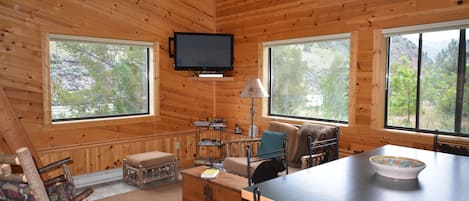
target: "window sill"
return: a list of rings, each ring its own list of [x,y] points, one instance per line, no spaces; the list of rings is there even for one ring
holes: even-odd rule
[[[306,122],[310,123],[326,125],[332,126],[345,127],[349,127],[349,124],[340,123],[336,123],[323,121],[319,121],[302,119],[290,118],[286,117],[270,116],[263,116],[263,120],[270,121],[274,121],[281,120],[286,121],[290,123],[297,124],[301,124]]]
[[[45,126],[46,129],[55,130],[66,129],[87,127],[106,126],[124,124],[137,123],[150,122],[154,122],[160,119],[160,117],[156,115],[142,115],[140,116],[118,117],[98,119],[80,120],[73,121],[55,122],[51,122]]]
[[[418,132],[414,131],[399,130],[395,129],[383,128],[379,128],[381,129],[374,129],[377,131],[382,133],[395,134],[407,135],[416,136],[431,137],[433,138],[435,134],[431,133]],[[469,144],[469,135],[468,137],[462,136],[457,136],[441,134],[440,133],[439,138],[451,139],[464,142],[468,142]]]
[[[425,136],[431,136],[435,135],[431,133],[426,133],[413,131],[401,130],[385,128],[378,128],[380,129],[375,129],[376,131],[386,133],[398,134],[407,135]]]

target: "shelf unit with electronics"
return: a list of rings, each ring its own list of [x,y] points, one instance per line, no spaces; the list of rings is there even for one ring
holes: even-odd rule
[[[196,133],[195,135],[197,144],[196,145],[195,165],[207,165],[212,166],[216,163],[222,162],[219,157],[201,156],[201,147],[210,148],[215,148],[217,152],[220,152],[222,147],[223,132],[226,127],[226,122],[215,122],[201,121],[197,121],[192,124],[195,126]],[[201,134],[206,131],[210,131],[218,133],[218,137],[214,137],[208,138],[201,138]]]

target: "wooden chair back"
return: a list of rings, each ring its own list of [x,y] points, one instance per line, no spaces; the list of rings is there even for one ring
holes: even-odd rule
[[[222,141],[221,145],[222,145],[224,153],[223,154],[223,158],[230,157],[246,157],[246,155],[244,151],[244,147],[249,146],[250,146],[251,150],[251,154],[256,154],[261,142],[261,138],[249,138],[247,139],[240,139],[232,140]]]
[[[439,135],[439,131],[435,130],[433,149],[435,151],[436,151],[458,155],[465,156],[469,156],[469,142],[465,141],[461,141],[456,138],[456,137],[452,136],[448,136],[442,139]]]
[[[250,146],[246,146],[247,170],[248,180],[248,185],[252,185],[253,182],[258,183],[278,176],[278,173],[284,170],[286,171],[286,174],[288,174],[288,155],[287,151],[288,149],[288,145],[286,136],[282,140],[283,146],[280,150],[272,150],[266,153],[254,155],[252,154]],[[255,169],[254,174],[251,174],[251,163],[261,162]],[[274,171],[272,173],[268,173],[268,175],[264,174],[268,170]],[[260,166],[261,168],[258,172],[257,168]],[[258,178],[253,179],[254,175]],[[264,136],[269,134],[264,133],[263,137]],[[261,140],[261,144],[263,143]]]
[[[315,141],[312,136],[308,134],[308,167],[310,167],[331,161],[338,159],[339,153],[339,149],[338,147],[340,132],[339,128],[335,128],[333,135],[325,138],[318,137]]]
[[[16,151],[16,154],[10,154],[0,153],[0,161],[1,165],[0,172],[0,180],[5,182],[26,183],[30,186],[32,193],[36,201],[49,201],[49,199],[44,185],[30,152],[27,148],[23,147]],[[13,173],[12,169],[12,165],[17,165],[21,166],[23,173]]]
[[[14,186],[21,190],[12,193],[16,197],[12,198],[6,197],[7,200],[17,200],[19,199],[41,201],[59,200],[68,201],[79,201],[84,200],[93,192],[93,188],[88,188],[79,194],[75,196],[75,187],[69,170],[66,164],[72,162],[71,157],[60,160],[38,169],[35,164],[30,152],[27,148],[23,147],[16,151],[16,154],[10,154],[0,153],[0,180],[2,191],[4,186],[10,192],[11,188],[8,186]],[[41,173],[46,173],[57,168],[62,168],[65,175],[61,175],[50,179],[46,181],[43,181],[40,176]],[[21,166],[21,173],[19,170],[14,172],[12,166]],[[35,199],[30,199],[31,195]]]

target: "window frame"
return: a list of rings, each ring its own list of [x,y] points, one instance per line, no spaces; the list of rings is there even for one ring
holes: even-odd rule
[[[469,28],[469,20],[458,20],[454,21],[451,21],[439,23],[426,24],[413,26],[401,27],[382,30],[383,36],[385,43],[385,66],[384,101],[383,109],[384,107],[384,128],[388,129],[427,133],[435,133],[454,136],[469,137],[469,133],[461,133],[461,132],[463,97],[463,93],[466,64],[466,41],[468,40],[466,37],[466,32]],[[423,43],[421,34],[438,31],[443,31],[445,30],[459,30],[459,43],[458,48],[457,73],[456,88],[457,86],[456,97],[455,120],[454,132],[441,131],[437,129],[433,130],[425,129],[420,128],[419,120],[420,112],[420,83],[421,79],[420,78],[422,67],[422,49]],[[388,125],[389,82],[390,80],[389,72],[390,68],[390,40],[392,36],[403,35],[405,34],[419,34],[418,48],[417,75],[416,74],[417,82],[416,97],[415,124],[412,128],[408,127]]]
[[[63,126],[68,128],[72,128],[75,126],[80,127],[88,125],[91,126],[104,125],[102,124],[111,125],[123,123],[146,122],[154,121],[159,115],[159,104],[155,103],[159,96],[159,91],[157,87],[159,84],[159,62],[158,58],[159,48],[159,43],[157,42],[105,38],[97,37],[50,33],[48,32],[42,32],[43,58],[43,90],[44,124],[46,128],[50,127],[54,127],[54,128]],[[125,45],[142,46],[148,48],[147,53],[147,60],[148,64],[147,68],[148,100],[148,113],[144,113],[123,115],[114,115],[63,120],[57,121],[52,119],[51,87],[50,66],[50,56],[49,43],[51,39],[55,39],[86,42],[121,45]]]
[[[267,117],[276,118],[284,118],[303,121],[315,121],[320,122],[346,125],[350,123],[352,119],[351,118],[350,106],[353,100],[350,99],[352,75],[352,64],[353,60],[352,49],[353,48],[352,33],[347,32],[347,33],[332,34],[326,35],[290,39],[270,41],[263,42],[262,46],[264,58],[264,78],[269,94],[271,94],[272,90],[271,76],[272,66],[271,48],[276,46],[297,44],[301,43],[322,42],[327,41],[340,40],[344,39],[349,40],[350,47],[349,62],[349,86],[347,91],[349,96],[348,105],[348,114],[347,121],[317,118],[313,117],[291,116],[290,115],[274,114],[271,112],[271,108],[272,96],[270,95],[267,100],[263,102],[264,113]]]

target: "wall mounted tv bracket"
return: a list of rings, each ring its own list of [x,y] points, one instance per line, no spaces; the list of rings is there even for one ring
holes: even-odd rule
[[[174,37],[169,37],[168,40],[168,48],[169,56],[170,58],[174,58],[175,54],[173,49],[172,46],[173,44],[174,46]]]

